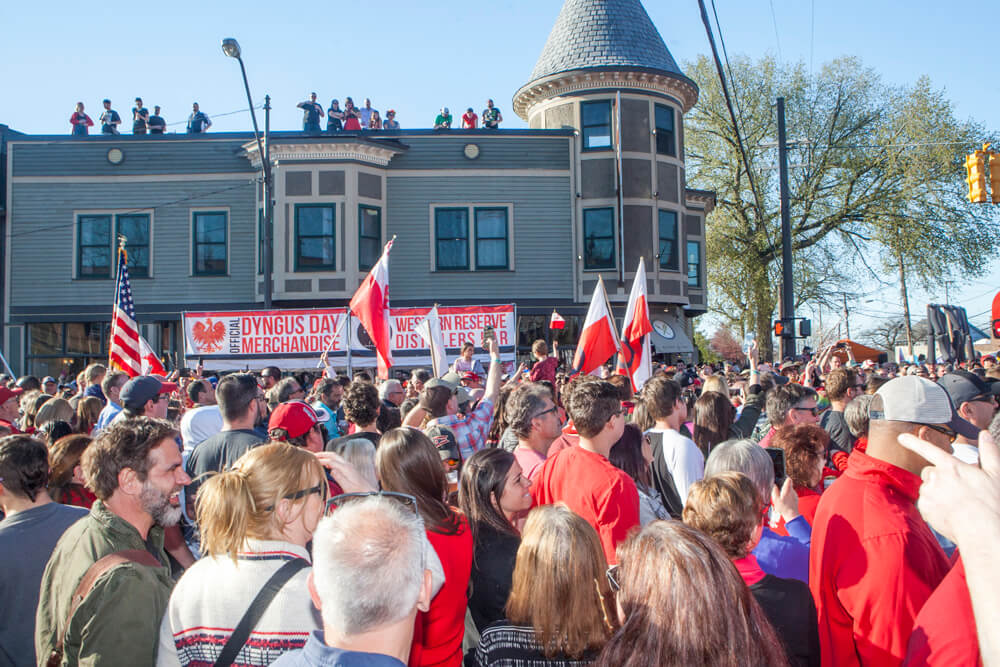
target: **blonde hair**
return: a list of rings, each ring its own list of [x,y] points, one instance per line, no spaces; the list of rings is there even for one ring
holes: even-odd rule
[[[41,428],[44,424],[54,421],[62,421],[68,423],[72,423],[75,412],[71,404],[66,399],[53,397],[49,400],[45,401],[38,410],[34,419],[34,424],[36,428]]]
[[[727,397],[729,396],[729,388],[724,378],[718,375],[712,375],[705,379],[702,388],[702,394],[712,391],[717,392]]]
[[[376,447],[371,441],[365,438],[356,438],[340,443],[336,452],[351,464],[374,488],[378,487],[375,468],[375,459]]]
[[[763,504],[756,486],[747,476],[739,472],[725,472],[696,482],[691,486],[682,515],[684,523],[714,539],[731,559],[745,558],[754,533],[763,520],[762,508]]]
[[[607,566],[598,535],[593,527],[562,504],[538,506],[530,512],[524,527],[512,577],[512,588],[506,607],[507,616],[512,624],[533,627],[535,638],[547,658],[552,659],[561,654],[577,660],[589,651],[602,649],[614,629],[608,612],[611,595],[605,573]]]
[[[284,527],[275,510],[280,500],[320,483],[326,499],[328,487],[322,466],[311,452],[287,443],[273,442],[254,447],[238,459],[233,468],[210,477],[200,488],[197,495],[197,521],[200,529],[202,552],[214,556],[227,554],[235,560],[248,538],[263,539],[276,539]],[[304,509],[306,497],[296,501]]]

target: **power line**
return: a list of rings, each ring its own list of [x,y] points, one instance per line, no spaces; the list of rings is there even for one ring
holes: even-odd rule
[[[810,74],[814,73],[813,72],[814,46],[815,22],[815,0],[811,0],[811,17],[810,40]],[[772,12],[773,10],[773,4],[772,6]]]
[[[780,40],[774,7],[773,0],[769,0],[770,8],[775,35],[778,54],[778,58],[779,62],[783,62],[783,59],[781,51]]]

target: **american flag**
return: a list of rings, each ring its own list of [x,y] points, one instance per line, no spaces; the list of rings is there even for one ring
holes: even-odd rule
[[[111,338],[109,352],[109,367],[122,371],[133,377],[141,375],[141,359],[138,327],[135,318],[135,312],[127,269],[127,255],[123,246],[119,251],[118,275],[116,283],[115,302],[111,326]]]

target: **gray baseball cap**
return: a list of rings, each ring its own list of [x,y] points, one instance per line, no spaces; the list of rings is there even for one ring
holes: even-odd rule
[[[869,407],[869,418],[874,421],[898,421],[930,425],[944,425],[966,438],[973,441],[978,439],[979,429],[969,422],[959,417],[948,394],[943,387],[932,381],[918,376],[902,376],[890,380],[877,391]]]

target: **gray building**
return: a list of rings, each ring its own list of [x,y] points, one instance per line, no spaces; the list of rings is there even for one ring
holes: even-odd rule
[[[603,276],[616,312],[623,311],[639,256],[645,256],[654,344],[659,350],[690,354],[691,319],[705,311],[704,224],[715,195],[685,188],[682,116],[697,100],[697,87],[681,73],[638,0],[567,0],[529,80],[514,96],[513,109],[530,123],[527,130],[415,130],[325,133],[274,132],[269,136],[274,185],[273,303],[275,308],[345,306],[390,237],[397,236],[390,263],[392,305],[517,303],[519,346],[546,335],[549,316],[554,308],[570,320],[564,338],[572,341],[599,275]],[[152,347],[178,359],[183,353],[182,311],[260,309],[264,296],[261,159],[251,133],[72,137],[17,135],[7,138],[4,306],[4,349],[16,372],[57,375],[105,358],[114,285],[116,234],[128,236],[130,272],[138,319]]]

